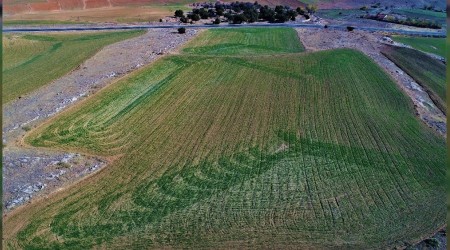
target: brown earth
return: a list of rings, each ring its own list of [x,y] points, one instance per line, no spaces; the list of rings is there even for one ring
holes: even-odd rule
[[[51,11],[85,10],[94,8],[113,7],[134,6],[153,5],[180,4],[181,0],[6,0],[4,3],[3,10],[5,14],[29,13]],[[314,1],[308,0],[307,2],[315,2],[320,9],[331,9],[335,8],[344,9],[361,8],[359,7],[372,5],[375,1],[371,0],[320,0]],[[437,0],[413,0],[415,1],[405,0],[394,1],[386,0],[378,0],[376,2],[384,6],[407,7],[421,7],[425,5],[431,5],[436,7],[436,8],[444,10],[446,6],[445,2]],[[271,6],[278,5],[288,5],[292,7],[296,7],[300,5],[305,5],[301,1],[293,0],[261,0],[260,3],[264,5],[266,4]],[[184,2],[205,2],[192,0],[190,1],[181,1]],[[253,2],[253,0],[244,0],[244,2]],[[225,0],[226,3],[232,0]]]
[[[173,13],[169,9],[161,7],[154,7],[150,8],[148,7],[136,8],[124,6],[122,7],[110,7],[64,11],[29,12],[12,15],[5,17],[5,20],[9,21],[18,20],[42,20],[63,21],[86,22],[140,22],[157,21],[162,17],[171,15]]]
[[[158,21],[162,18],[173,15],[174,9],[179,7],[169,6],[172,4],[180,4],[180,0],[79,0],[6,0],[3,8],[6,21],[24,20],[27,21],[35,20],[58,21],[87,22],[139,22]],[[295,8],[304,4],[296,0],[260,0],[259,4],[272,6],[279,5],[287,5]],[[197,2],[195,0],[182,0],[185,4]],[[252,2],[255,0],[243,0],[247,2]],[[225,0],[225,2],[229,2],[233,0]],[[186,5],[185,8],[193,8]]]

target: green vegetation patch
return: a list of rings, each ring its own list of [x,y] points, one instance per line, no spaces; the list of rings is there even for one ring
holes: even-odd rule
[[[92,56],[103,47],[110,44],[142,34],[144,31],[128,31],[124,32],[105,32],[70,34],[22,35],[7,35],[3,37],[3,79],[2,88],[3,92],[2,96],[4,104],[11,101],[57,79],[72,70],[84,61]]]
[[[421,52],[412,49],[400,47],[389,47],[382,52],[385,55],[421,85],[429,94],[438,107],[446,113],[446,89],[447,91],[446,82],[446,66],[441,62]]]
[[[414,48],[422,51],[435,54],[444,57],[446,57],[446,38],[440,38],[418,37],[414,37],[398,36],[394,36],[391,38],[395,41],[405,44],[409,45]]]
[[[447,16],[446,12],[438,12],[430,10],[418,9],[394,9],[393,12],[399,14],[407,16],[408,18],[415,19],[423,19],[435,21],[443,25],[445,25]]]
[[[324,18],[335,19],[339,19],[354,18],[359,17],[362,15],[366,15],[366,11],[365,11],[358,9],[319,9],[316,14],[321,17]]]
[[[269,29],[253,28],[236,28],[234,29],[214,29],[199,35],[199,36],[190,42],[184,47],[183,52],[192,54],[211,55],[235,55],[258,54],[291,53],[302,52],[304,49],[295,30],[287,28],[273,28]]]
[[[185,54],[168,56],[106,88],[79,106],[54,118],[51,122],[33,131],[24,140],[34,146],[73,150],[105,155],[122,156],[83,185],[70,188],[56,197],[6,218],[5,227],[10,228],[21,222],[19,230],[6,236],[3,244],[25,249],[60,248],[87,249],[95,246],[114,249],[171,248],[265,248],[389,248],[427,235],[445,223],[446,213],[446,150],[445,141],[416,119],[410,100],[399,90],[389,76],[366,56],[355,50],[343,49],[304,54],[299,53],[285,54],[295,46],[291,45],[283,53],[259,56],[255,54],[236,55],[237,49],[229,50],[221,56],[214,50],[199,50],[210,55],[194,54],[192,50]],[[267,40],[278,41],[276,30],[262,28],[261,37],[246,43],[267,46]],[[226,30],[222,43],[236,41],[235,30]],[[202,36],[217,45],[217,31],[206,31]],[[199,40],[200,48],[209,47],[208,43]]]

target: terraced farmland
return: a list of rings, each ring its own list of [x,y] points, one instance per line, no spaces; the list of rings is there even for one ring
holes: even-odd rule
[[[385,55],[396,64],[422,86],[428,93],[432,99],[441,110],[446,114],[446,94],[447,90],[446,83],[446,66],[441,62],[421,52],[412,49],[399,47],[387,47],[382,53]]]
[[[435,54],[445,58],[446,56],[446,38],[439,38],[411,37],[399,36],[396,36],[392,37],[395,41],[409,45],[416,49],[421,51]]]
[[[136,36],[143,33],[143,31],[127,31],[125,32],[110,32],[90,33],[46,35],[7,35],[3,37],[3,74],[2,91],[3,103],[6,103],[30,92],[60,77],[69,72],[93,55],[104,46],[113,43]]]
[[[30,145],[86,152],[110,157],[113,162],[99,173],[49,198],[15,211],[5,219],[4,247],[13,248],[125,248],[139,249],[151,247],[272,247],[321,248],[330,247],[353,248],[385,248],[403,244],[429,234],[445,223],[446,209],[445,177],[446,169],[444,140],[427,128],[415,117],[410,101],[378,66],[363,54],[354,50],[344,49],[302,54],[298,44],[293,54],[267,44],[280,37],[292,38],[292,30],[284,29],[266,33],[256,29],[239,29],[247,39],[236,41],[231,31],[222,31],[223,44],[236,43],[236,49],[218,52],[210,49],[217,41],[200,45],[191,42],[183,51],[191,52],[168,56],[112,85],[33,131],[25,139]],[[196,41],[218,36],[217,31],[205,31]],[[265,54],[259,56],[250,52],[255,46],[264,47]]]

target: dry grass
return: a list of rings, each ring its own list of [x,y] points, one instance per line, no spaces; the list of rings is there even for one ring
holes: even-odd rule
[[[132,7],[121,7],[101,8],[80,10],[62,11],[27,13],[23,13],[5,17],[5,21],[26,20],[32,20],[61,21],[84,22],[132,22],[137,21],[141,22],[152,21],[156,21],[163,17],[173,15],[173,8],[169,8],[162,6],[158,7],[142,7],[138,8]]]

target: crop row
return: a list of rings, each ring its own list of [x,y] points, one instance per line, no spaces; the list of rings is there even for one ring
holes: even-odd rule
[[[6,237],[7,245],[25,247],[78,247],[107,246],[112,248],[175,247],[293,247],[387,247],[418,238],[442,225],[445,218],[445,142],[416,119],[408,99],[376,64],[358,51],[344,49],[307,54],[275,54],[271,56],[256,56],[214,57],[185,54],[167,57],[103,90],[80,106],[59,116],[27,137],[26,141],[34,145],[120,157],[100,173],[47,202],[30,208],[25,215],[8,218],[7,225],[20,219],[28,222],[15,235]]]

